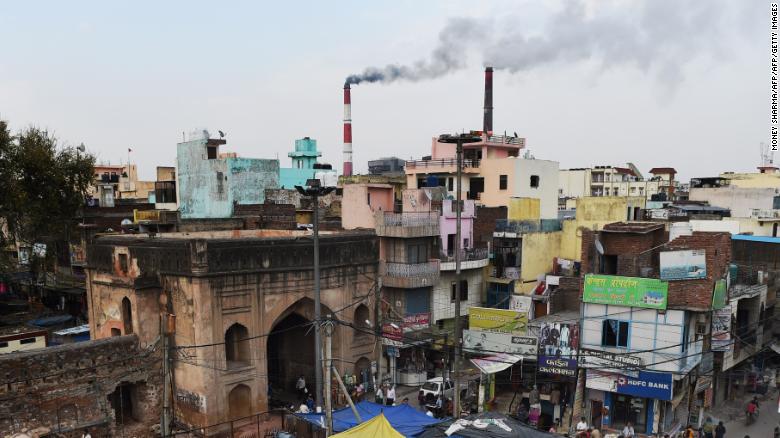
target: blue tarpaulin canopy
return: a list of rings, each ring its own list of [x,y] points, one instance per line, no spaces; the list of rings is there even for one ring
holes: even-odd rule
[[[363,422],[368,421],[382,412],[393,428],[406,437],[414,437],[422,433],[427,426],[439,423],[441,420],[429,417],[425,414],[406,404],[402,404],[395,406],[385,406],[371,402],[365,401],[355,404]],[[333,412],[333,426],[335,432],[342,432],[355,426],[360,423],[355,417],[351,409],[347,407]],[[296,414],[297,416],[317,425],[323,427],[325,423],[324,414]]]

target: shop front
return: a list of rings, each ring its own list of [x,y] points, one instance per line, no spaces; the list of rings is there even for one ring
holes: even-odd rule
[[[630,422],[634,429],[637,433],[649,434],[658,432],[657,413],[664,402],[672,400],[673,386],[672,374],[644,371],[633,372],[628,375],[588,369],[586,383],[590,404],[591,420],[600,420],[601,429],[620,430]]]

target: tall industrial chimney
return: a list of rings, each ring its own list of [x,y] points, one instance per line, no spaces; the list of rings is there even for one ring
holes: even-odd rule
[[[353,169],[352,160],[352,140],[351,117],[351,106],[350,85],[346,82],[343,89],[344,97],[344,114],[343,127],[344,125],[343,138],[344,143],[343,150],[343,176],[352,176]]]
[[[485,81],[484,104],[484,109],[483,130],[486,135],[491,135],[493,131],[493,127],[492,123],[493,119],[493,67],[485,67]]]

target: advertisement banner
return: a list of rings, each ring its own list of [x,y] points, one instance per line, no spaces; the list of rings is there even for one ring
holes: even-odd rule
[[[583,302],[598,304],[605,304],[656,309],[666,309],[667,303],[668,283],[657,279],[647,278],[614,276],[608,275],[586,274],[584,284]]]
[[[732,309],[730,304],[720,309],[713,311],[712,316],[712,330],[711,351],[730,351],[732,348],[732,343],[730,338],[730,334],[732,314]]]
[[[656,399],[671,401],[673,396],[673,390],[672,375],[669,373],[663,373],[644,371],[640,371],[637,377],[633,377],[591,369],[587,371],[586,387],[593,389],[645,398]]]
[[[577,361],[574,359],[558,358],[546,356],[539,356],[538,361],[538,371],[540,372],[565,376],[570,377],[576,377]]]
[[[383,332],[382,341],[383,345],[396,346],[403,346],[403,330],[399,326],[388,323],[382,325],[382,334]]]
[[[577,324],[559,323],[545,323],[540,326],[539,347],[540,355],[549,356],[549,357],[571,359],[576,358],[576,351],[578,347],[579,334]]]
[[[509,309],[515,311],[520,312],[529,316],[530,319],[531,315],[532,303],[533,301],[531,296],[513,294],[510,298],[510,302]]]
[[[633,356],[621,354],[616,354],[601,350],[583,349],[580,350],[580,362],[582,367],[589,368],[611,368],[615,369],[632,368],[638,369],[644,367],[644,363],[643,359],[637,356]]]
[[[716,281],[713,292],[712,305],[712,309],[719,309],[723,308],[726,304],[727,298],[727,284],[726,280],[722,279]]]
[[[463,348],[469,352],[474,353],[506,353],[528,357],[537,355],[537,338],[507,334],[470,330],[463,330]]]
[[[469,310],[469,329],[477,331],[484,331],[522,336],[526,335],[527,331],[528,314],[512,310],[476,307],[471,307]]]
[[[663,280],[677,280],[700,279],[706,278],[706,257],[705,250],[683,250],[679,251],[668,251],[660,252],[660,278]]]
[[[430,327],[430,313],[420,313],[418,314],[406,315],[403,319],[403,323],[402,327],[404,332],[408,332],[420,330],[426,328]]]

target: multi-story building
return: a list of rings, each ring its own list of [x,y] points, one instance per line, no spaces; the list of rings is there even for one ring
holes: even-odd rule
[[[742,174],[738,177],[734,174],[723,174],[719,177],[701,178],[692,178],[690,184],[689,201],[706,202],[709,206],[726,208],[730,210],[731,217],[744,218],[753,217],[770,221],[780,220],[780,185],[774,186],[780,179],[780,172],[777,177],[772,174]],[[748,178],[753,175],[757,178]]]
[[[582,268],[583,273],[581,338],[579,355],[580,367],[587,369],[579,378],[585,380],[584,413],[590,423],[601,426],[603,430],[619,430],[630,421],[639,434],[673,433],[688,424],[700,424],[701,409],[711,405],[705,394],[711,390],[712,360],[704,360],[704,353],[710,350],[711,311],[718,300],[715,293],[718,284],[727,277],[731,255],[730,236],[726,233],[688,232],[669,241],[662,224],[639,222],[606,224],[600,232],[583,231]]]
[[[263,204],[265,188],[279,188],[279,161],[274,159],[254,159],[231,156],[220,157],[219,147],[226,144],[226,140],[209,138],[207,130],[191,135],[189,142],[177,143],[178,197],[180,215],[182,219],[214,218],[227,218],[231,216],[234,204]]]
[[[519,151],[525,147],[525,139],[505,136],[481,134],[481,141],[463,145],[463,165],[461,186],[463,199],[475,200],[480,205],[491,207],[507,206],[511,197],[536,198],[540,200],[541,214],[543,218],[557,218],[558,162],[519,157]],[[430,157],[406,162],[405,167],[408,188],[434,187],[445,187],[447,194],[454,198],[457,185],[456,153],[454,144],[442,143],[433,137]]]
[[[267,411],[273,394],[293,393],[297,376],[304,375],[311,391],[314,387],[315,349],[311,323],[314,317],[313,245],[310,231],[272,230],[232,230],[183,233],[167,233],[154,237],[135,235],[100,236],[88,247],[87,280],[90,332],[93,340],[135,333],[143,348],[157,343],[161,333],[161,314],[175,314],[175,333],[170,337],[173,369],[172,373],[176,420],[185,426],[200,427]],[[354,328],[337,323],[332,334],[332,355],[341,359],[336,365],[339,373],[352,372],[368,383],[376,341],[371,332],[375,296],[372,289],[377,281],[379,242],[373,232],[323,232],[320,236],[322,316],[331,315]],[[137,401],[131,391],[124,402],[134,405]],[[208,434],[226,433],[218,428],[209,428]]]
[[[405,161],[396,157],[387,157],[369,161],[368,164],[369,175],[373,175],[377,176],[381,175],[388,176],[405,176],[404,171],[404,167]]]
[[[591,168],[576,168],[559,171],[559,209],[564,210],[572,208],[574,199],[591,196],[598,197],[618,196],[629,197],[643,197],[649,200],[655,195],[667,192],[668,186],[672,186],[676,183],[674,179],[674,169],[671,169],[671,174],[665,173],[656,175],[649,179],[645,179],[639,170],[631,163],[627,163],[626,167],[608,166],[602,165]],[[656,171],[661,172],[668,168],[653,168],[650,172]],[[667,183],[662,182],[664,177],[670,178]]]
[[[115,198],[130,201],[136,200],[140,202],[154,202],[154,193],[155,189],[153,181],[142,181],[138,179],[137,166],[133,164],[121,164],[117,165],[105,164],[98,164],[94,165],[95,176],[94,183],[90,186],[88,194],[91,198],[90,206],[114,207]]]

